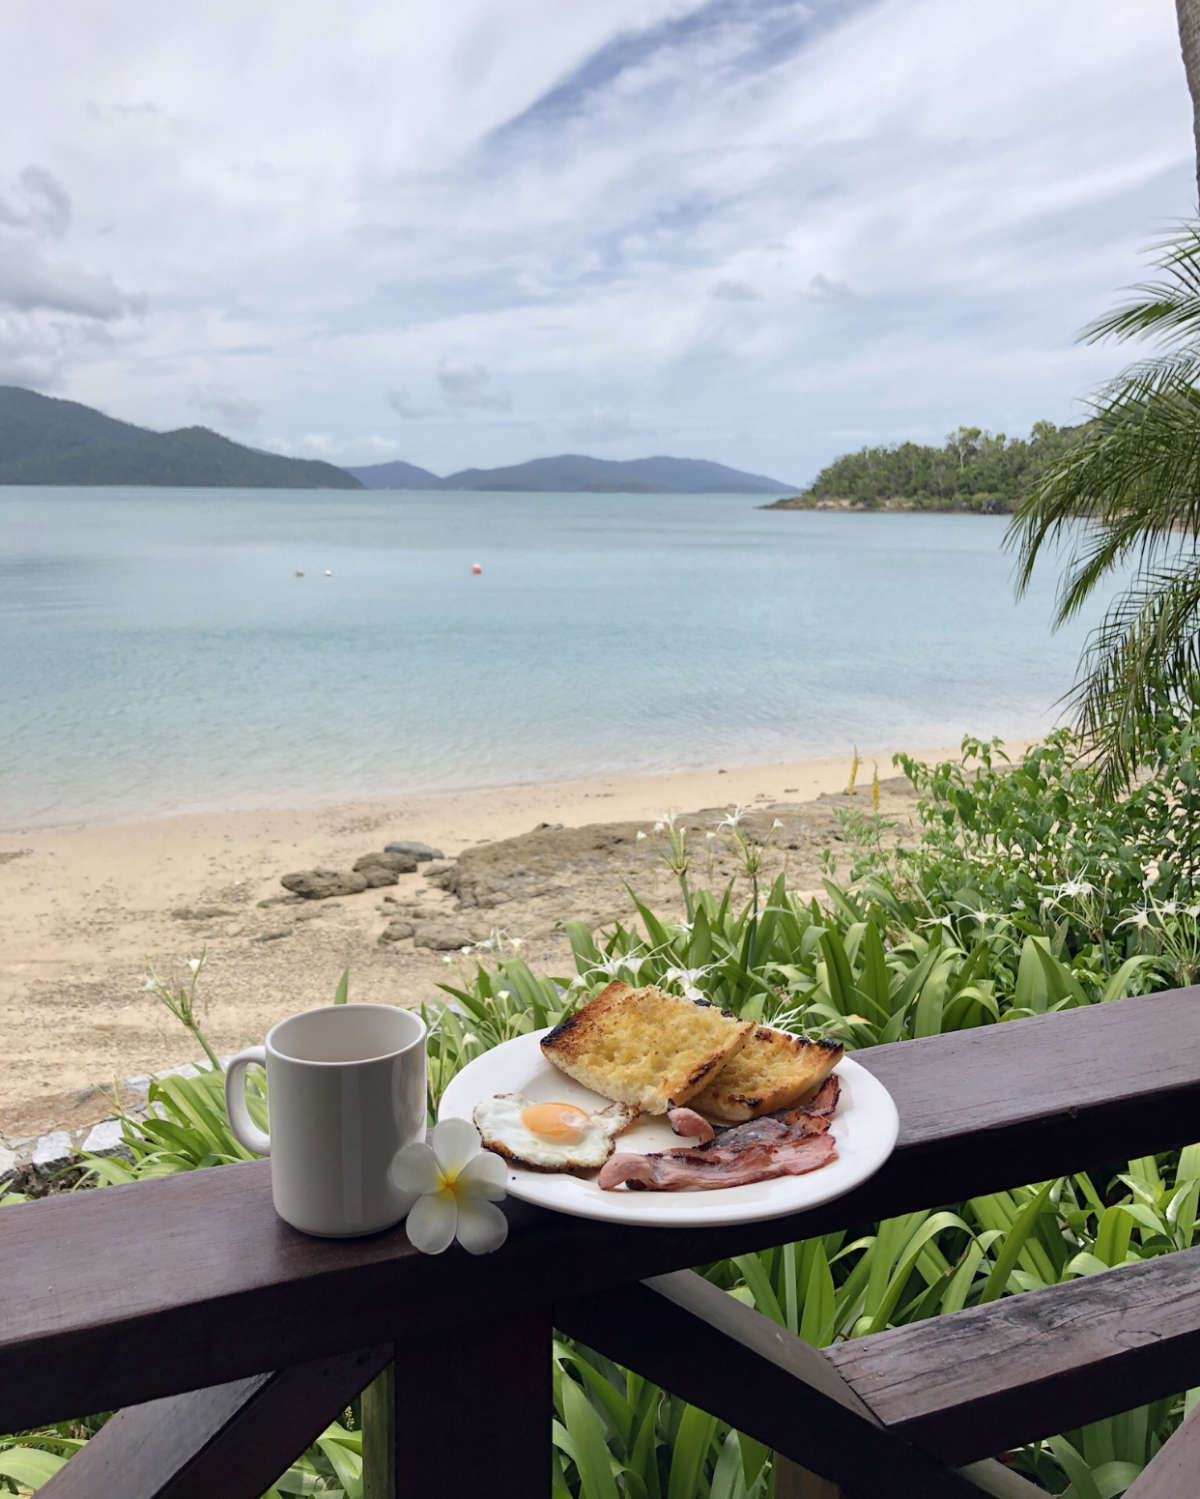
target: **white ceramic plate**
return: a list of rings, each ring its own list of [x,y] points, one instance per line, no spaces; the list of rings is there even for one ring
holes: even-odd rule
[[[510,1165],[507,1191],[513,1197],[571,1215],[637,1225],[699,1227],[758,1220],[787,1215],[835,1199],[871,1176],[892,1152],[898,1133],[898,1114],[890,1094],[872,1074],[848,1057],[835,1069],[841,1081],[841,1097],[830,1129],[837,1142],[837,1160],[813,1172],[728,1188],[677,1192],[599,1190],[593,1174],[545,1173]],[[539,1044],[547,1029],[499,1045],[466,1066],[444,1090],[438,1117],[471,1119],[477,1102],[499,1093],[521,1092],[532,1101],[562,1101],[595,1111],[609,1102],[570,1079],[545,1060]],[[644,1116],[616,1139],[616,1151],[641,1153],[686,1146],[687,1142],[674,1134],[664,1118]]]

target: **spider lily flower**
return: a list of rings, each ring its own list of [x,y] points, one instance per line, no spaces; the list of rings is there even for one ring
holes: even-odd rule
[[[399,1152],[391,1168],[392,1181],[407,1199],[406,1233],[412,1246],[424,1254],[440,1254],[456,1239],[470,1253],[478,1255],[495,1251],[506,1241],[508,1222],[496,1203],[505,1197],[506,1166],[500,1156],[482,1149],[477,1129],[465,1119],[447,1119],[434,1126],[430,1142],[413,1142]]]
[[[610,978],[617,976],[622,968],[627,969],[637,978],[646,959],[646,954],[612,952],[589,969],[589,974],[600,974]]]
[[[1117,923],[1116,929],[1133,924],[1139,933],[1144,930],[1150,925],[1152,912],[1148,906],[1134,909],[1128,917]]]
[[[703,997],[695,988],[697,981],[704,977],[712,971],[712,965],[705,967],[688,968],[668,967],[663,975],[663,983],[679,983],[684,990],[686,997],[692,998]]]
[[[953,918],[949,915],[945,915],[940,917],[932,917],[920,920],[916,923],[920,927],[929,927],[938,926],[943,928],[947,931],[953,933],[954,929],[953,922]]]
[[[724,815],[715,825],[716,829],[725,828],[735,829],[740,825],[745,809],[742,805],[738,804],[729,812]]]
[[[635,836],[635,841],[643,841],[648,837],[644,830],[639,829]]]

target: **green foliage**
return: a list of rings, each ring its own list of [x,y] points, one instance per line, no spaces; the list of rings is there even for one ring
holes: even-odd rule
[[[787,504],[793,508],[808,508],[823,500],[847,502],[856,508],[872,509],[887,505],[923,510],[967,510],[998,513],[1012,511],[1052,465],[1070,451],[1077,429],[1056,427],[1047,420],[1035,423],[1028,439],[994,435],[976,427],[960,427],[948,436],[943,449],[911,442],[888,446],[865,447],[855,453],[842,456],[823,469],[804,493]]]
[[[767,891],[758,889],[761,852],[730,813],[719,834],[742,842],[746,897],[688,886],[690,854],[664,821],[664,857],[681,882],[682,919],[660,916],[631,894],[631,917],[597,934],[580,922],[564,922],[575,972],[557,977],[538,975],[499,936],[477,946],[443,1005],[427,1005],[430,1118],[446,1084],[462,1066],[504,1040],[552,1025],[614,977],[707,997],[748,1017],[841,1037],[853,1048],[1009,1020],[1190,980],[1200,967],[1200,905],[1191,904],[1191,825],[1198,748],[1186,723],[1162,725],[1157,776],[1114,807],[1100,803],[1096,770],[1081,762],[1070,735],[1060,734],[1012,765],[999,742],[964,741],[962,763],[900,762],[917,790],[921,840],[913,849],[885,850],[877,816],[855,809],[845,821],[859,875],[849,887],[827,881],[824,901],[797,899],[780,876]],[[863,1335],[1199,1244],[1200,1145],[1153,1158],[988,1195],[720,1262],[703,1270],[716,1285],[817,1346]],[[771,1455],[753,1440],[584,1347],[560,1339],[554,1345],[553,1493],[560,1499],[766,1499],[771,1487]],[[1122,1493],[1200,1397],[1197,1391],[1036,1443],[1009,1458],[1048,1490],[1079,1499]],[[151,1118],[123,1124],[133,1162],[92,1161],[94,1181],[125,1181],[245,1158],[224,1117],[223,1074],[216,1065],[191,1078],[162,1078],[151,1086]],[[268,1494],[362,1495],[361,1422],[357,1407],[324,1433]],[[7,1460],[32,1476],[62,1462],[88,1429],[63,1427],[0,1440],[0,1493]],[[188,986],[151,985],[182,1022],[194,1028],[197,960]],[[251,1073],[248,1103],[260,1125],[267,1108],[260,1074]]]
[[[1092,418],[1080,439],[1047,469],[1021,504],[1010,527],[1008,542],[1017,551],[1019,588],[1027,586],[1039,556],[1049,550],[1057,566],[1060,544],[1071,546],[1058,594],[1058,622],[1071,619],[1097,590],[1132,572],[1132,578],[1090,637],[1072,695],[1079,729],[1100,755],[1106,792],[1129,787],[1138,768],[1154,762],[1160,714],[1178,706],[1190,717],[1200,700],[1200,568],[1197,564],[1200,509],[1200,225],[1188,225],[1156,248],[1161,279],[1135,288],[1137,299],[1084,329],[1086,341],[1144,339],[1156,341],[1161,351],[1131,365],[1094,399]]]

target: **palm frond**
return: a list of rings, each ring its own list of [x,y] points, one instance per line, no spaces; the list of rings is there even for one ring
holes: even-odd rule
[[[1020,594],[1028,587],[1035,563],[1045,547],[1058,548],[1071,532],[1079,535],[1076,556],[1068,563],[1058,595],[1058,623],[1077,612],[1108,572],[1135,560],[1138,567],[1155,566],[1173,554],[1191,552],[1200,536],[1200,392],[1192,385],[1175,385],[1146,395],[1136,388],[1131,395],[1113,387],[1074,447],[1047,473],[1014,514],[1003,544],[1017,552],[1017,589]]]
[[[1091,344],[1105,339],[1168,338],[1184,333],[1200,331],[1200,225],[1186,224],[1152,248],[1158,251],[1155,267],[1165,273],[1164,279],[1138,284],[1130,288],[1138,297],[1089,324],[1080,337]]]
[[[1165,709],[1182,704],[1191,711],[1200,699],[1200,557],[1185,565],[1143,573],[1109,608],[1102,622],[1091,634],[1083,658],[1079,680],[1068,697],[1087,747],[1096,753],[1105,787],[1110,793],[1121,789],[1153,750],[1157,719]]]

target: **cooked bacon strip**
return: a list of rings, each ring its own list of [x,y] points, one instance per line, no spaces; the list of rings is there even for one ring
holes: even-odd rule
[[[598,1185],[606,1191],[624,1185],[633,1190],[681,1191],[735,1186],[783,1176],[806,1174],[836,1159],[834,1136],[826,1132],[813,1135],[791,1136],[771,1141],[755,1141],[643,1155],[628,1153],[614,1155],[599,1172]]]
[[[707,1144],[715,1138],[715,1132],[708,1120],[690,1108],[680,1106],[669,1110],[667,1114],[668,1121],[675,1134],[687,1138],[695,1137],[700,1144]]]
[[[829,1118],[833,1115],[839,1101],[841,1087],[840,1080],[836,1074],[831,1074],[808,1103],[796,1106],[776,1116],[790,1123],[798,1116],[805,1115]]]

